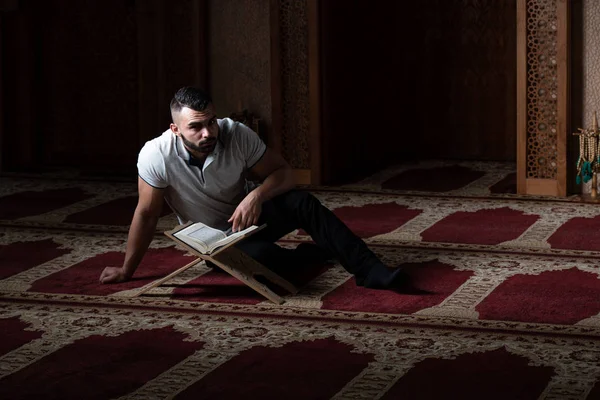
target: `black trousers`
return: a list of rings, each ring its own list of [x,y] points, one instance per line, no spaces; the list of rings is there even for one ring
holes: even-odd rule
[[[297,229],[303,229],[310,235],[317,245],[329,251],[341,264],[347,271],[355,275],[357,284],[361,284],[371,268],[378,264],[383,265],[377,257],[366,245],[363,240],[358,237],[332,212],[320,203],[318,199],[308,192],[300,190],[292,190],[263,203],[259,224],[267,224],[266,228],[236,245],[241,250],[270,269],[276,271],[287,266],[297,266],[298,261],[292,250],[282,248],[274,243],[285,235]]]

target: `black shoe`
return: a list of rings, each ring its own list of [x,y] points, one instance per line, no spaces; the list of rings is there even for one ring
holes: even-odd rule
[[[381,264],[376,264],[368,273],[364,279],[360,279],[357,277],[356,281],[358,286],[363,286],[370,289],[376,289],[399,290],[407,286],[409,282],[410,278],[401,268],[391,269],[387,268]]]
[[[318,264],[331,263],[335,261],[335,257],[328,250],[321,247],[313,243],[309,243],[305,242],[298,245],[294,251],[294,255],[304,264]]]

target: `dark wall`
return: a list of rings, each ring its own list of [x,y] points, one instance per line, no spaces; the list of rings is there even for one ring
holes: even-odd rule
[[[415,81],[409,78],[415,65],[414,52],[410,50],[414,43],[409,39],[410,27],[407,23],[408,17],[397,14],[402,7],[394,2],[375,2],[358,0],[348,3],[321,1],[321,28],[322,118],[323,124],[322,159],[323,177],[325,182],[353,177],[361,171],[375,170],[385,165],[387,160],[397,152],[417,142],[416,137],[401,133],[413,131],[415,122],[405,116],[416,114],[416,106],[410,95],[416,91]]]
[[[342,3],[321,0],[321,34],[323,138],[323,169],[325,181],[341,181],[370,173],[387,165],[411,159],[437,159],[516,160],[516,0],[490,0],[475,2],[464,0],[425,0],[417,2],[379,2],[356,0]]]
[[[271,84],[269,0],[209,0],[208,7],[208,37],[210,89],[219,116],[225,116],[246,109],[261,119],[262,137],[268,136],[267,130],[271,130]]]
[[[202,85],[206,83],[205,9],[204,1],[180,0],[172,4],[164,0],[47,0],[43,1],[19,0],[13,8],[0,12],[2,72],[0,89],[3,106],[2,131],[2,171],[44,170],[58,168],[70,168],[104,171],[131,171],[134,175],[137,155],[143,143],[168,128],[170,120],[168,104],[175,90],[183,85]]]
[[[267,128],[272,117],[269,81],[269,2],[224,2],[193,0],[108,0],[100,3],[92,0],[18,0],[14,10],[0,10],[0,41],[2,122],[2,166],[3,170],[71,166],[99,169],[133,167],[141,144],[168,127],[168,101],[177,88],[190,83],[204,86],[211,81],[213,94],[225,114],[241,105],[265,119]],[[339,181],[364,175],[390,164],[413,158],[444,158],[514,160],[515,152],[515,0],[424,0],[417,2],[378,2],[359,0],[343,2],[320,0],[320,25],[322,108],[322,165],[324,182]],[[299,133],[292,138],[284,135],[283,147],[295,167],[308,168],[307,137],[301,136],[307,118],[293,119],[285,115],[294,125],[282,133]],[[294,83],[292,96],[284,97],[284,110],[306,110],[306,102],[296,101],[306,94],[306,63],[297,62],[299,74],[293,74],[295,65],[284,65],[283,71]],[[282,1],[282,38],[305,38],[306,16],[294,8],[300,2]],[[292,49],[285,47],[281,57],[289,53],[306,57],[305,40],[296,40]],[[286,146],[293,138],[299,145]]]

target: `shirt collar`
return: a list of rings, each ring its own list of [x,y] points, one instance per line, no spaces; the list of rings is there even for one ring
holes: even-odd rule
[[[183,143],[183,141],[175,134],[176,145],[175,146],[176,154],[190,165],[194,165],[200,167],[203,165],[206,166],[218,155],[225,149],[225,145],[220,136],[217,139],[217,144],[214,149],[212,153],[207,156],[207,161],[210,160],[209,162],[205,162],[201,164],[191,155]]]

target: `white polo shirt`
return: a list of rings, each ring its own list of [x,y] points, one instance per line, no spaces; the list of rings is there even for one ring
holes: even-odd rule
[[[202,222],[217,229],[226,230],[231,226],[227,221],[248,192],[246,179],[247,171],[259,161],[266,151],[266,146],[256,133],[241,123],[226,118],[218,120],[219,132],[218,141],[214,151],[206,159],[202,168],[189,164],[190,156],[181,139],[169,129],[160,136],[146,143],[138,155],[138,175],[147,183],[156,188],[165,189],[165,199],[176,214],[180,223],[192,222]]]

